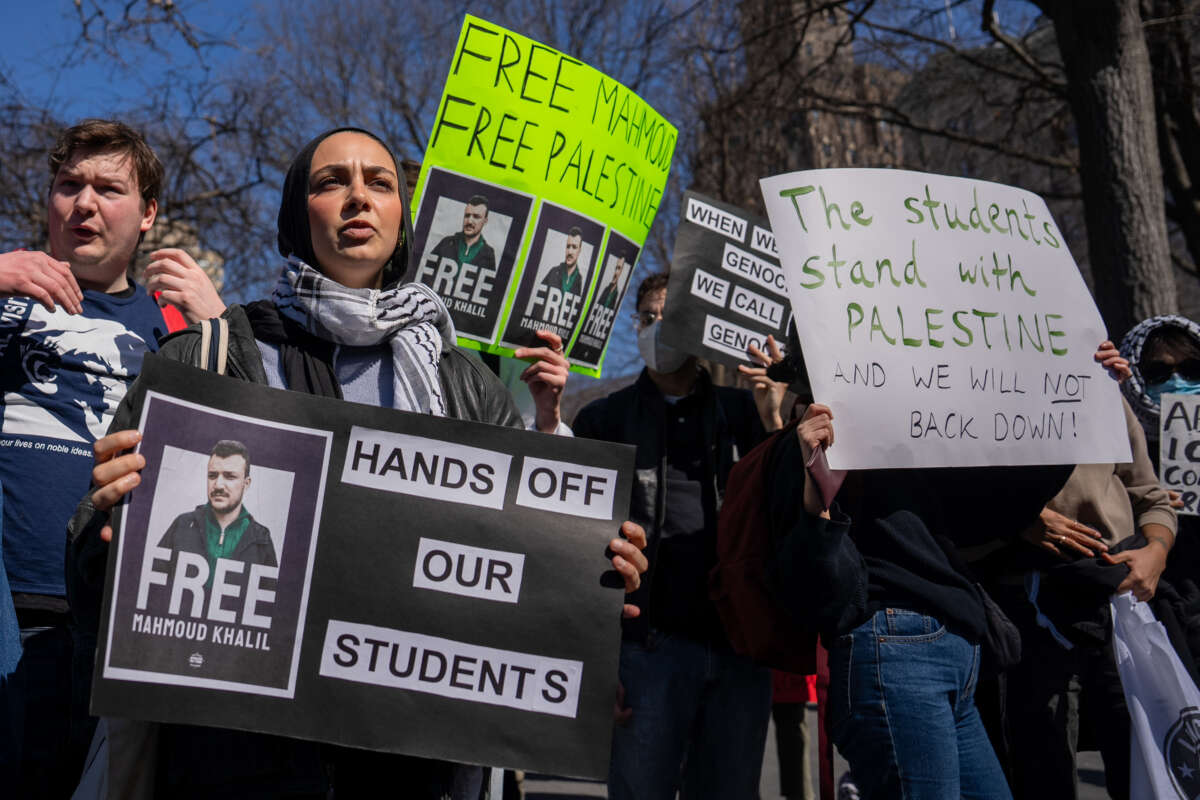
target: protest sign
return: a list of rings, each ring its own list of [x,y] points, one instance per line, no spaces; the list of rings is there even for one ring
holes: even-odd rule
[[[627,513],[633,448],[382,409],[276,390],[218,376],[151,356],[141,376],[147,391],[139,407],[143,479],[119,514],[106,583],[92,711],[99,714],[250,730],[391,752],[597,778],[607,773],[620,636],[621,580],[603,553]]]
[[[541,346],[535,330],[552,330],[561,336],[573,370],[598,377],[612,326],[612,318],[659,206],[677,137],[676,129],[629,89],[575,58],[468,14],[459,37],[414,194],[416,267],[411,277],[433,288],[446,301],[464,346],[507,356],[521,346]],[[615,298],[609,290],[623,260]]]
[[[1116,382],[1092,359],[1098,345],[1107,338],[1100,316],[1045,202],[1028,191],[987,182],[895,170],[842,169],[797,172],[760,181],[782,262],[814,398],[833,407],[837,438],[827,457],[834,468],[856,468],[1128,462],[1131,456]]]
[[[782,352],[791,315],[785,280],[768,222],[734,206],[688,191],[684,196],[664,309],[662,337],[668,345],[710,360],[731,365],[754,364],[746,352],[750,344],[767,353],[766,337],[773,335]]]
[[[1179,492],[1184,507],[1176,509],[1178,514],[1199,515],[1198,501],[1200,497],[1200,396],[1176,394],[1163,394],[1160,400],[1160,429],[1159,444],[1160,448],[1159,471],[1162,487]]]

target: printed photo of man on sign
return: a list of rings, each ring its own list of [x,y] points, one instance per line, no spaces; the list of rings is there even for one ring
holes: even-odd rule
[[[211,688],[287,697],[292,695],[321,505],[330,434],[250,419],[151,393],[146,402],[141,450],[147,462],[142,483],[121,519],[115,583],[132,588],[117,594],[110,610],[107,652],[102,674],[108,678]]]
[[[540,340],[533,333],[538,330],[550,330],[559,335],[564,343],[569,342],[581,318],[598,249],[604,234],[603,226],[573,212],[547,203],[543,205],[530,249],[529,264],[537,264],[537,270],[528,268],[524,271],[505,334],[505,344],[515,347],[540,345]]]
[[[572,361],[591,366],[598,366],[604,353],[604,349],[639,255],[640,248],[614,231],[610,231],[604,259],[604,267],[600,274],[594,294],[594,298],[575,343],[570,350],[568,356]]]
[[[277,564],[276,549],[271,539],[270,530],[252,517],[244,503],[246,492],[251,485],[249,452],[242,443],[231,440],[220,440],[213,446],[205,473],[208,501],[177,517],[159,543],[159,547],[196,554],[207,558],[210,570],[209,584],[218,557],[275,568]]]
[[[486,342],[494,339],[502,308],[512,279],[514,265],[525,231],[532,199],[517,192],[435,168],[430,174],[428,191],[424,194],[415,232],[416,252],[423,253],[412,279],[430,287],[441,296],[452,316],[459,336]]]

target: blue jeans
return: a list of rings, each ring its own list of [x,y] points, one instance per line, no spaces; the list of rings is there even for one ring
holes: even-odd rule
[[[626,706],[632,708],[632,719],[614,728],[608,791],[609,800],[673,800],[677,788],[686,800],[756,800],[771,703],[770,671],[728,650],[652,630],[645,645],[623,641],[620,657],[620,677],[625,690]]]
[[[1012,796],[973,701],[979,666],[980,647],[947,630],[937,619],[911,611],[890,608],[880,611],[837,642],[830,652],[829,720],[831,737],[847,761],[864,800],[900,798],[904,800],[1011,800]]]

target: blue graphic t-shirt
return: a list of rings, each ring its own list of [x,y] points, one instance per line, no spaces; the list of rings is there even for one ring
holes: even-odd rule
[[[92,465],[92,442],[105,434],[116,408],[141,367],[144,353],[155,351],[166,328],[161,310],[142,287],[134,285],[130,291],[110,295],[85,289],[82,315],[71,315],[60,309],[52,313],[30,298],[0,298],[0,473],[3,490],[3,559],[12,592],[64,596],[65,528],[76,506],[89,488]]]

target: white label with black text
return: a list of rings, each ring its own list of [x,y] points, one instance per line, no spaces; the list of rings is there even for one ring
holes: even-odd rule
[[[343,482],[375,489],[495,509],[503,508],[511,455],[453,443],[354,426],[351,431],[342,476]]]
[[[740,326],[712,315],[706,315],[702,344],[749,361],[747,347],[751,344],[765,352],[766,348],[766,335]]]
[[[723,308],[729,294],[730,282],[724,279],[715,276],[698,267],[694,272],[691,287],[691,294]]]
[[[686,211],[686,220],[736,240],[744,241],[747,223],[742,219],[694,198],[688,198],[688,203]]]
[[[724,247],[722,265],[725,270],[740,275],[761,287],[785,296],[787,291],[787,285],[782,267],[767,262],[754,255],[728,243]]]
[[[769,326],[777,328],[782,327],[785,311],[784,305],[743,287],[739,286],[733,290],[730,309],[743,316]]]
[[[778,254],[775,237],[771,231],[755,225],[752,231],[751,247],[761,253],[778,258]]]
[[[487,549],[422,537],[419,541],[413,579],[413,587],[502,602],[517,603],[523,574],[524,554]]]
[[[450,698],[572,718],[576,716],[584,662],[497,649],[410,632],[337,620],[329,620],[321,656],[320,676],[426,693]]]
[[[617,471],[552,460],[526,457],[522,467],[522,475],[516,499],[516,504],[531,508],[597,519],[611,519],[617,483]]]

